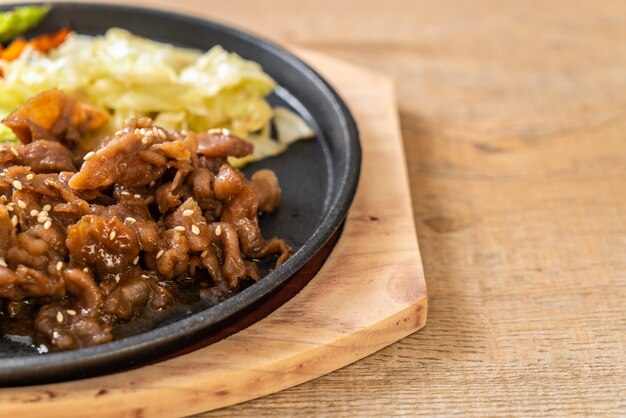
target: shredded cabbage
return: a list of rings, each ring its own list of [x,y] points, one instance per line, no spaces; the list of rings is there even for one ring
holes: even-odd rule
[[[286,110],[272,109],[264,97],[276,87],[274,80],[264,72],[259,64],[244,59],[217,46],[204,53],[197,50],[180,48],[146,39],[119,28],[111,28],[105,35],[95,37],[73,34],[58,48],[46,55],[27,48],[17,60],[10,62],[0,61],[0,68],[5,77],[0,80],[0,117],[4,117],[15,108],[37,93],[56,87],[72,93],[97,106],[107,109],[112,115],[108,130],[118,130],[125,118],[137,116],[152,116],[157,124],[167,128],[200,132],[215,128],[225,128],[237,135],[250,140],[255,144],[255,153],[251,159],[257,160],[283,152],[288,144],[295,139],[314,136],[312,130],[297,114]],[[15,136],[3,125],[0,129],[0,142],[12,140]],[[275,113],[277,117],[275,122],[278,139],[272,139],[270,125]],[[235,162],[240,165],[250,160],[249,158]]]

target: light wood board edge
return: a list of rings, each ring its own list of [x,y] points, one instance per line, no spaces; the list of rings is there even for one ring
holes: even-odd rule
[[[392,83],[383,76],[310,51],[295,51],[329,79],[347,101],[359,124],[363,149],[363,168],[359,188],[339,242],[318,274],[298,295],[260,322],[224,340],[189,354],[134,370],[78,381],[19,388],[0,389],[0,411],[3,416],[35,417],[56,414],[80,417],[87,413],[99,416],[182,416],[238,403],[284,389],[318,377],[358,360],[422,328],[426,322],[427,304],[426,289],[413,220],[405,162]]]

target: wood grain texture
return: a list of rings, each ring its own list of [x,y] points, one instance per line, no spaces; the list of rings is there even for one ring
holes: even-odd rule
[[[240,402],[279,391],[333,371],[377,351],[423,327],[426,321],[427,305],[426,289],[413,220],[409,189],[392,84],[388,78],[318,54],[301,50],[297,54],[323,69],[333,83],[339,86],[352,109],[362,130],[363,165],[360,185],[340,236],[332,252],[314,278],[294,297],[262,320],[218,342],[183,355],[136,369],[78,381],[25,387],[0,389],[0,416],[38,417],[55,416],[84,417],[86,410],[98,417],[140,416],[154,417],[187,415]]]
[[[254,401],[202,415],[207,417],[448,415],[622,416],[626,415],[626,312],[626,19],[626,3],[622,0],[589,1],[403,0],[269,0],[262,2],[251,0],[143,0],[135,2],[191,12],[240,26],[279,41],[315,49],[387,74],[395,81],[409,172],[414,213],[430,296],[429,323],[424,330],[346,368],[303,385]]]

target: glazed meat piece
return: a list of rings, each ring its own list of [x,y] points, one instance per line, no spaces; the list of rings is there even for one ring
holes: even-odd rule
[[[139,246],[137,237],[133,229],[126,225],[123,220],[116,217],[107,218],[95,215],[88,215],[81,218],[79,222],[68,227],[68,235],[66,243],[68,248],[72,264],[88,267],[99,275],[110,274],[120,274],[133,264],[133,260],[139,255]]]
[[[252,144],[236,136],[232,135],[225,130],[217,130],[217,132],[211,131],[208,133],[202,133],[197,135],[198,139],[198,146],[197,153],[212,158],[219,157],[225,157],[229,156],[240,157],[244,157],[251,154],[253,150]]]
[[[156,277],[143,274],[140,269],[134,268],[122,276],[118,284],[106,295],[103,310],[104,312],[122,320],[130,320],[139,314],[143,308],[149,305],[154,309],[161,309],[166,307],[172,303],[173,297],[169,291],[160,285]]]
[[[214,187],[217,198],[223,202],[224,206],[223,212],[221,217],[222,221],[233,225],[237,232],[243,253],[249,258],[263,258],[271,255],[278,254],[277,266],[281,264],[290,256],[290,250],[284,241],[274,238],[266,241],[262,236],[257,217],[258,201],[255,193],[239,171],[228,165],[223,165],[215,179]]]
[[[24,145],[37,140],[50,140],[71,143],[78,141],[85,133],[96,130],[110,118],[105,111],[80,103],[73,97],[56,88],[41,93],[31,98],[11,113],[2,122],[12,130]]]
[[[163,134],[165,135],[163,130],[153,130],[151,120],[144,118],[136,121],[120,131],[103,147],[94,152],[85,156],[86,160],[78,173],[73,176],[69,183],[72,188],[80,190],[94,190],[116,184],[129,188],[144,186],[162,177],[167,168],[167,157],[153,148],[156,143],[164,142]]]
[[[281,195],[281,189],[279,185],[278,180],[274,172],[270,170],[264,169],[256,172],[251,176],[250,182],[250,186],[256,195],[258,200],[259,210],[269,213],[273,212],[277,207],[280,201]]]
[[[117,324],[133,320],[147,310],[166,310],[186,291],[185,299],[220,301],[240,290],[243,279],[260,280],[258,260],[272,257],[279,266],[290,254],[289,246],[279,238],[264,240],[258,221],[258,211],[273,212],[280,201],[281,190],[274,172],[260,169],[249,181],[226,162],[229,156],[244,157],[253,151],[250,144],[224,131],[204,133],[169,131],[154,125],[149,118],[130,119],[118,132],[100,141],[100,147],[85,155],[76,144],[83,135],[101,124],[98,113],[57,90],[36,96],[9,116],[5,122],[25,145],[0,147],[0,316],[29,321],[36,341],[56,350],[66,350],[106,343],[113,340],[113,329]],[[188,281],[194,285],[182,291]]]
[[[57,142],[46,140],[39,140],[28,144],[20,148],[19,157],[16,161],[23,166],[29,166],[34,173],[52,173],[64,171],[73,172],[77,171],[73,161],[73,154],[65,147]]]

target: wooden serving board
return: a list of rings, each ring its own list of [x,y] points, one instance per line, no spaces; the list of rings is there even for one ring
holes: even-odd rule
[[[77,381],[35,386],[0,389],[0,416],[30,417],[49,416],[83,417],[87,415],[105,417],[124,416],[151,417],[188,415],[241,402],[282,390],[328,373],[364,357],[420,329],[426,323],[427,301],[425,284],[414,224],[403,149],[392,82],[384,76],[310,51],[296,50],[298,54],[322,73],[347,101],[359,124],[363,151],[363,164],[360,185],[338,242],[319,272],[297,295],[260,321],[224,339],[186,354],[131,370]]]

